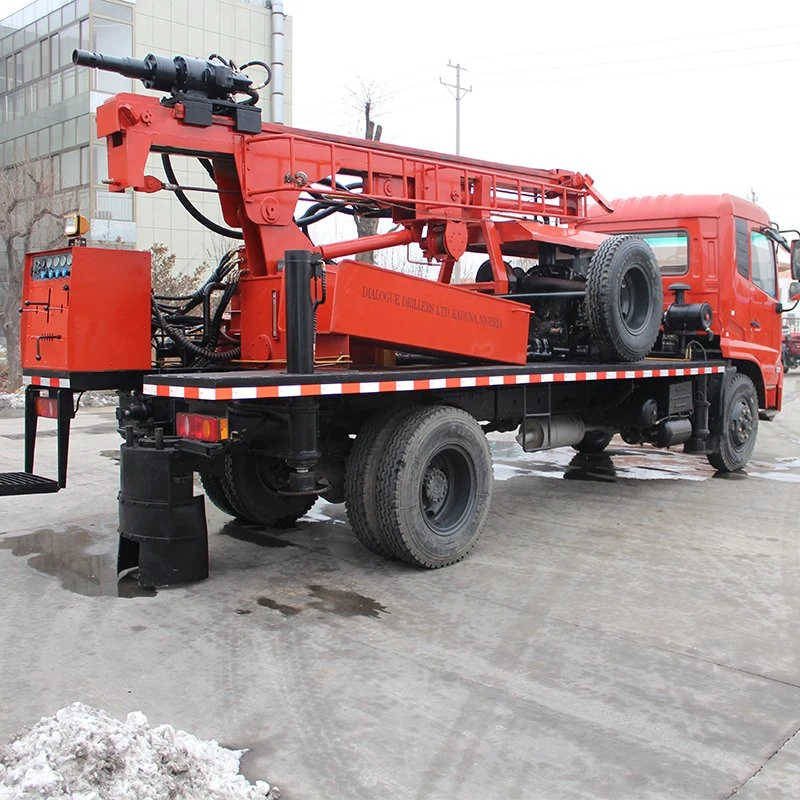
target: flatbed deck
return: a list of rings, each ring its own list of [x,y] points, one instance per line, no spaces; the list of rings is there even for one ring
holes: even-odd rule
[[[566,364],[538,363],[521,366],[492,365],[445,367],[399,367],[391,369],[357,370],[320,370],[311,374],[296,375],[276,370],[259,370],[232,372],[177,373],[150,374],[145,377],[143,391],[147,395],[206,400],[231,400],[435,390],[545,383],[595,381],[688,376],[723,373],[726,366],[724,361],[648,360],[628,364],[580,363]]]

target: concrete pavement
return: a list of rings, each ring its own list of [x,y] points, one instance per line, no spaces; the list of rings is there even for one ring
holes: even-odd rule
[[[492,510],[483,540],[463,564],[428,573],[383,560],[359,547],[347,526],[344,507],[319,503],[295,529],[274,532],[238,525],[208,505],[212,578],[188,587],[147,593],[114,578],[117,473],[113,410],[85,411],[77,417],[67,490],[51,497],[0,499],[0,739],[77,699],[120,717],[133,710],[230,746],[251,748],[242,763],[246,774],[278,784],[287,800],[334,798],[728,798],[796,798],[800,793],[800,559],[797,504],[800,479],[800,387],[794,373],[787,378],[787,409],[771,424],[764,423],[749,474],[717,480],[703,459],[612,443],[608,458],[576,458],[571,449],[525,455],[505,436],[495,439],[496,476]],[[18,469],[22,459],[21,418],[0,419],[0,470]],[[43,463],[54,465],[54,437],[41,439]]]

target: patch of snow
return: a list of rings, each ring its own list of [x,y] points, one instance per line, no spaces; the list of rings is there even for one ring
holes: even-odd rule
[[[115,407],[118,403],[118,399],[115,391],[87,391],[82,395],[80,404],[82,408],[95,407]],[[19,409],[23,409],[25,402],[25,389],[21,388],[15,392],[5,393],[0,393],[0,410]],[[77,392],[74,397],[77,401],[78,394]]]
[[[251,784],[238,772],[242,752],[224,748],[215,741],[204,741],[168,725],[151,727],[141,712],[131,712],[123,723],[105,712],[79,703],[74,703],[17,734],[6,747],[0,747],[0,800],[145,800],[173,800],[275,800],[281,796],[277,789],[262,781]]]
[[[11,409],[20,409],[24,408],[25,396],[24,389],[21,389],[15,392],[5,393],[0,393],[0,410]]]
[[[331,517],[322,510],[332,505],[320,498],[315,503],[307,513],[301,517],[301,521],[326,522],[332,522],[335,524],[345,524],[342,520]]]
[[[764,479],[783,482],[796,483],[800,483],[800,475],[787,472],[774,471],[770,472],[762,472],[748,471],[748,476],[758,477]]]

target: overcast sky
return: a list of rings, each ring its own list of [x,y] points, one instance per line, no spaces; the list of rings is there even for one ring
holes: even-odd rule
[[[284,9],[293,16],[294,124],[308,128],[354,134],[359,133],[357,103],[350,95],[362,82],[374,84],[378,102],[374,118],[384,126],[384,141],[453,152],[455,148],[455,101],[438,79],[453,83],[456,76],[448,61],[466,66],[462,81],[473,89],[462,100],[461,150],[464,155],[537,167],[557,167],[591,173],[599,190],[608,197],[677,192],[731,192],[745,197],[753,187],[760,203],[782,227],[800,227],[800,111],[800,3],[795,1],[673,0],[669,2],[501,0],[405,0],[401,3],[376,0],[284,0]],[[17,0],[0,0],[0,18],[26,4]],[[260,54],[232,54],[240,60]]]

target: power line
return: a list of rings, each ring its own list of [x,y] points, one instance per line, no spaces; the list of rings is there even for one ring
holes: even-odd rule
[[[581,51],[597,50],[644,45],[685,41],[693,41],[701,39],[718,38],[740,35],[751,36],[755,33],[770,32],[779,30],[783,31],[789,29],[800,28],[800,23],[784,25],[754,28],[744,30],[718,31],[686,36],[680,36],[646,40],[614,42],[608,42],[603,44],[587,45],[581,45]],[[492,60],[504,58],[530,58],[532,52],[528,51],[523,52],[511,53],[500,56],[492,55],[472,55],[473,60]],[[563,49],[554,49],[545,51],[537,51],[536,56],[549,55],[563,55]]]
[[[732,69],[777,64],[790,63],[800,61],[800,57],[763,61],[739,62],[688,67],[684,68],[670,69],[631,73],[627,72],[611,74],[595,75],[587,74],[572,76],[563,76],[536,80],[502,81],[477,84],[481,87],[504,86],[515,85],[530,85],[580,81],[600,80],[605,81],[617,78],[643,77],[647,76],[670,75],[688,72],[694,72],[723,69]]]
[[[796,47],[800,42],[792,41],[744,47],[728,48],[719,50],[699,51],[688,53],[677,53],[663,54],[638,58],[570,64],[549,65],[509,70],[501,70],[480,73],[484,75],[508,75],[524,73],[537,73],[607,66],[642,63],[667,60],[693,58],[697,57],[769,49],[773,49],[777,47]]]
[[[456,73],[456,83],[453,85],[445,82],[439,77],[440,83],[447,88],[454,97],[456,102],[456,146],[455,151],[456,155],[460,155],[460,107],[461,99],[468,93],[472,91],[472,86],[465,88],[461,86],[461,74],[462,70],[467,71],[460,63],[453,65],[449,60],[447,67],[455,69]]]

